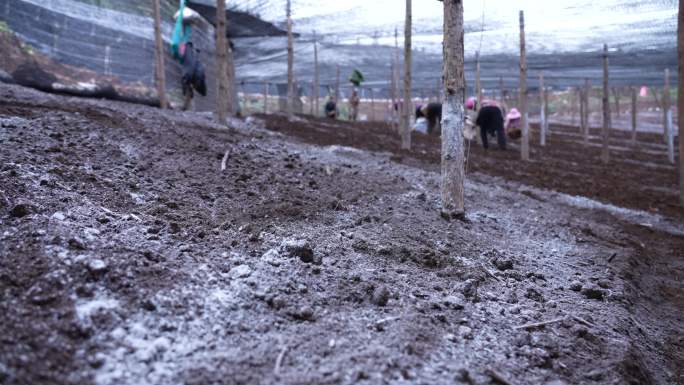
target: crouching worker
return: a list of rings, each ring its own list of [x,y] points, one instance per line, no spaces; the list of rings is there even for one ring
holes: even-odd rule
[[[337,108],[335,98],[331,96],[325,106],[325,114],[327,118],[336,119],[337,117]]]
[[[521,114],[516,108],[512,108],[510,112],[506,115],[505,127],[507,135],[510,139],[518,139],[522,136],[521,131],[522,127]]]
[[[419,107],[416,112],[416,118],[422,117],[427,120],[427,133],[430,135],[441,135],[442,103],[433,102]]]
[[[494,101],[485,100],[482,104],[475,121],[475,124],[480,127],[480,134],[483,146],[485,149],[489,149],[489,136],[496,136],[499,148],[502,150],[506,150],[506,137],[504,125],[504,116],[501,107]],[[475,107],[477,103],[469,100],[466,106],[469,110]]]

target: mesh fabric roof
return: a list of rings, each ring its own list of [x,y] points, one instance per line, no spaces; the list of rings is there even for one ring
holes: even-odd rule
[[[557,0],[553,1],[524,0],[513,2],[505,0],[474,0],[465,2],[467,77],[473,82],[472,62],[477,50],[481,51],[484,87],[498,87],[500,77],[504,78],[507,87],[516,87],[518,74],[518,10],[525,10],[530,77],[534,78],[543,70],[550,84],[557,87],[580,85],[586,76],[597,83],[601,75],[600,51],[604,43],[609,44],[611,55],[611,77],[614,85],[662,84],[663,69],[676,67],[677,2],[673,0],[654,0],[628,1],[612,0],[590,1]],[[311,34],[314,29],[322,38],[321,56],[322,82],[334,83],[336,64],[343,66],[343,77],[355,67],[363,71],[372,87],[385,88],[388,82],[395,28],[399,30],[399,48],[403,48],[403,23],[406,3],[402,0],[292,0],[292,6],[295,30],[303,35],[296,42],[296,73],[299,81],[310,81],[313,72]],[[415,84],[417,89],[435,89],[441,72],[442,32],[442,3],[436,0],[413,0],[413,33]],[[238,41],[238,77],[250,80],[264,80],[285,81],[285,39],[252,40]],[[285,0],[236,0],[231,4],[238,9],[246,10],[282,27],[285,19]]]

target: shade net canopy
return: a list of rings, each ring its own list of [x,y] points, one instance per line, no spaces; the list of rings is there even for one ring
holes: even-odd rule
[[[670,67],[675,84],[676,53],[677,2],[672,0],[645,0],[635,1],[613,0],[592,1],[560,0],[543,2],[535,0],[510,1],[502,0],[464,0],[466,73],[468,85],[473,87],[476,52],[480,51],[483,88],[499,89],[501,80],[508,89],[517,87],[519,75],[519,10],[525,12],[530,87],[535,87],[538,76],[543,70],[548,87],[563,88],[582,85],[587,77],[595,85],[600,84],[602,77],[602,46],[609,46],[611,86],[663,85],[664,69]],[[388,87],[395,42],[394,32],[398,30],[398,47],[403,61],[403,43],[405,4],[404,0],[292,0],[292,9],[295,31],[303,34],[295,43],[297,80],[310,82],[313,76],[313,56],[312,33],[315,29],[320,39],[321,83],[334,84],[337,64],[341,66],[343,84],[355,68],[361,69],[367,80],[366,86],[381,89]],[[436,0],[413,0],[413,67],[415,91],[428,93],[437,88],[441,75],[443,28],[443,3]],[[238,76],[244,79],[285,81],[286,67],[285,39],[238,39]],[[235,2],[237,7],[284,27],[286,0],[243,0]]]
[[[519,10],[525,11],[530,88],[536,87],[539,74],[544,73],[546,85],[558,89],[582,85],[587,78],[594,85],[600,84],[602,75],[602,45],[607,44],[610,51],[610,80],[612,86],[662,86],[664,69],[671,68],[672,83],[676,85],[676,46],[677,2],[672,0],[617,1],[559,0],[547,2],[524,0],[513,2],[502,0],[469,0],[464,2],[466,73],[468,88],[474,86],[474,57],[480,53],[484,91],[517,88],[519,76]],[[154,51],[151,1],[123,0],[1,0],[0,21],[19,41],[12,54],[0,59],[0,78],[12,78],[12,73],[39,86],[45,83],[81,87],[84,93],[92,92],[93,85],[112,85],[115,93],[142,100],[154,100]],[[349,77],[355,69],[364,73],[363,96],[371,87],[380,98],[389,94],[392,62],[403,63],[403,37],[405,6],[404,0],[292,0],[295,40],[295,76],[301,95],[311,95],[314,70],[313,30],[317,33],[319,45],[320,83],[319,94],[324,96],[334,88],[339,66],[343,97],[350,92]],[[271,93],[282,94],[287,72],[285,25],[286,0],[232,0],[227,2],[229,8],[227,32],[235,45],[236,71],[240,89],[247,92],[263,92],[265,82],[272,82]],[[436,0],[413,0],[413,94],[437,95],[441,87],[443,23],[443,3]],[[196,109],[209,110],[215,106],[214,23],[215,0],[188,0],[204,18],[193,30],[193,42],[200,50],[200,59],[205,63],[209,95],[205,98],[196,98]],[[172,98],[180,99],[181,65],[170,57],[168,46],[179,1],[162,0],[162,27],[166,52],[167,89]],[[104,87],[104,93],[112,92],[112,87]]]

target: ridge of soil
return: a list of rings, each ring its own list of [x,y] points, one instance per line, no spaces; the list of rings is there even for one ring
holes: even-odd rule
[[[531,162],[521,162],[516,140],[510,143],[508,151],[499,151],[494,144],[489,151],[474,143],[469,146],[468,172],[479,172],[539,187],[594,199],[619,206],[643,210],[678,219],[684,218],[684,209],[679,205],[677,169],[667,161],[667,152],[660,134],[639,133],[637,145],[632,145],[630,139],[631,133],[618,130],[611,131],[612,156],[609,165],[601,164],[600,132],[592,130],[589,148],[585,147],[576,126],[552,125],[546,147],[539,146],[538,131],[533,124],[530,136]],[[383,123],[367,122],[353,123],[301,116],[296,122],[288,122],[285,115],[256,115],[265,120],[268,129],[294,136],[309,143],[321,145],[338,144],[373,151],[387,151],[394,154],[394,160],[434,170],[440,166],[441,142],[439,138],[414,132],[412,136],[413,151],[407,153],[400,149],[400,139],[389,126]]]

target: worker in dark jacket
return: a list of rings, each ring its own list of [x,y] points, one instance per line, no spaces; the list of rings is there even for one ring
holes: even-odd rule
[[[326,117],[333,119],[337,119],[337,107],[335,97],[331,96],[330,96],[328,101],[325,106],[325,113]]]
[[[428,135],[441,135],[442,103],[437,102],[434,102],[423,105],[417,106],[416,111],[416,120],[421,117],[426,119],[428,124],[427,131]]]
[[[506,150],[506,136],[504,126],[504,118],[502,109],[494,102],[489,102],[483,101],[482,106],[477,116],[476,125],[480,127],[480,133],[484,149],[489,149],[488,138],[489,135],[496,135],[499,148],[502,150]]]
[[[207,88],[205,78],[205,70],[203,65],[198,58],[198,51],[194,49],[193,45],[190,41],[186,46],[182,61],[182,92],[185,99],[183,107],[183,110],[188,110],[190,107],[194,95],[195,90],[203,96],[207,96]]]

